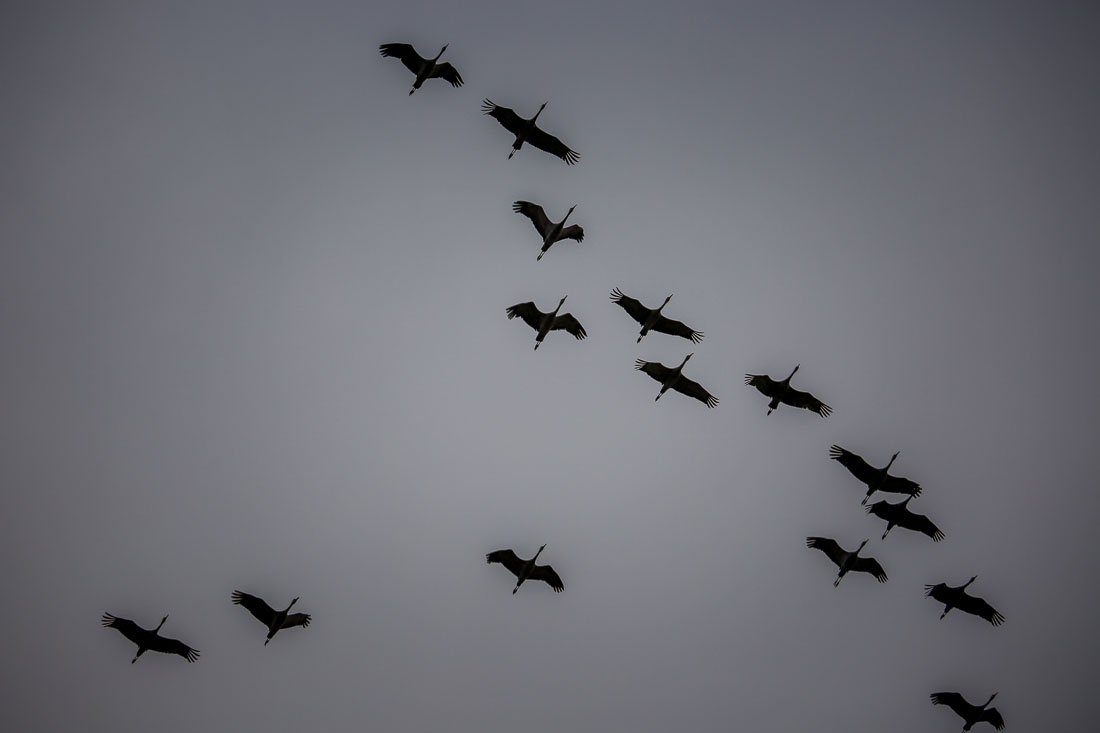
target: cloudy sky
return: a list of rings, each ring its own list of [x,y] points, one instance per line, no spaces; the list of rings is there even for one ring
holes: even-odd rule
[[[1011,730],[1081,729],[1097,677],[1097,385],[1100,12],[1088,3],[789,2],[619,4],[558,2],[6,2],[0,10],[0,459],[6,730],[535,731],[958,731],[961,721],[927,695],[953,689],[980,703],[993,691]],[[863,487],[827,454],[834,442],[894,469],[925,487],[914,505],[948,535],[937,544],[862,514]],[[538,122],[582,155],[573,167],[528,146],[507,161],[512,136],[478,109],[485,96],[528,117],[549,101]],[[666,313],[707,334],[700,345],[656,333],[635,344],[638,326],[607,298],[614,286],[652,306],[675,293]],[[134,619],[202,650],[197,664],[150,652],[132,666],[133,644],[98,623],[103,611]],[[445,52],[467,83],[457,90],[436,79],[410,97],[411,73],[376,50],[384,42],[412,42],[423,55]],[[783,377],[800,362],[794,384],[834,406],[829,419],[784,407],[767,417],[766,398],[742,383],[746,371]],[[532,329],[504,316],[508,305],[530,300],[549,311],[562,295],[590,337],[552,333],[536,353]],[[977,576],[973,589],[1008,617],[999,629],[923,598],[923,585]],[[527,558],[543,543],[567,590],[532,583],[512,597],[513,578],[483,554],[509,546]],[[523,198],[586,228],[584,244],[560,243],[537,264],[538,234],[510,205]],[[636,357],[673,365],[694,351],[686,371],[722,401],[711,411],[633,371]],[[890,582],[853,574],[834,590],[835,567],[804,540],[821,534],[880,559]],[[315,617],[263,646],[264,628],[229,599],[238,588]]]

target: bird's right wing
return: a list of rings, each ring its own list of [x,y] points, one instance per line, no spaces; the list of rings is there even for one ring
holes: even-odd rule
[[[857,557],[852,564],[852,569],[861,572],[866,572],[872,575],[881,583],[887,582],[888,578],[884,570],[878,561],[872,558]]]
[[[925,597],[929,597],[942,603],[946,603],[949,589],[945,582],[933,585],[931,584],[925,584]]]
[[[429,77],[436,78],[434,77],[442,78],[454,87],[462,87],[463,81],[460,75],[453,65],[448,62],[435,65]]]
[[[288,614],[281,627],[282,628],[287,628],[295,626],[307,627],[311,620],[311,615],[303,613],[296,613],[292,614]]]
[[[853,474],[859,480],[868,485],[876,478],[878,471],[865,462],[860,456],[844,449],[837,445],[833,445],[830,449],[829,457],[839,462]]]
[[[686,395],[694,398],[704,403],[709,408],[713,408],[717,406],[720,400],[712,395],[698,383],[682,375],[673,385],[673,389]]]
[[[555,592],[561,592],[565,589],[563,583],[560,577],[552,567],[548,565],[535,565],[531,572],[529,573],[528,578],[534,580],[540,580],[548,583]]]
[[[807,537],[807,547],[822,550],[839,568],[846,554],[840,547],[837,542],[829,538],[815,537]]]
[[[427,61],[421,57],[410,44],[398,43],[387,43],[379,46],[380,54],[384,57],[398,57],[406,67],[415,74],[419,73],[421,66]]]
[[[556,316],[550,330],[565,330],[579,340],[584,339],[587,335],[586,331],[576,318],[570,312]]]
[[[776,391],[777,383],[767,375],[759,375],[745,374],[745,384],[756,387],[762,394],[769,397],[773,397]]]
[[[683,323],[677,320],[667,318],[661,315],[651,330],[688,339],[695,343],[699,343],[705,335],[688,327]]]
[[[632,319],[641,325],[644,325],[649,316],[651,311],[634,298],[625,295],[618,287],[611,292],[610,299],[624,309]]]
[[[664,384],[673,371],[673,370],[659,363],[653,362],[648,362],[637,358],[635,365],[635,369],[640,370],[647,374],[657,381]]]
[[[515,201],[513,205],[513,211],[524,215],[530,219],[541,236],[545,237],[547,232],[552,225],[548,219],[543,208],[539,205],[526,201]]]
[[[149,633],[131,620],[114,616],[108,613],[104,613],[101,622],[104,627],[115,628],[125,637],[136,644],[141,644],[143,637]]]
[[[972,707],[958,692],[941,692],[930,695],[931,700],[934,705],[945,705],[949,707],[961,717],[965,717]]]
[[[515,113],[512,109],[496,105],[486,98],[483,101],[482,109],[484,114],[488,114],[498,121],[505,129],[517,135],[522,131],[526,121]]]
[[[971,596],[964,592],[959,600],[955,604],[957,608],[967,613],[978,616],[989,622],[994,626],[998,626],[1004,623],[1004,617],[982,598]]]
[[[511,572],[518,577],[525,563],[516,555],[512,549],[507,549],[503,550],[498,550],[487,554],[486,559],[488,564],[499,563],[503,565]]]
[[[509,319],[519,317],[533,329],[538,330],[543,313],[539,311],[533,302],[527,302],[514,305],[505,310]]]
[[[231,599],[234,604],[242,605],[246,609],[256,618],[266,626],[270,626],[276,612],[261,598],[235,590],[232,594]]]

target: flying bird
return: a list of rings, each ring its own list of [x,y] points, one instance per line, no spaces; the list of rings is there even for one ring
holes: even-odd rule
[[[261,598],[236,590],[232,594],[231,599],[234,604],[241,605],[269,629],[264,645],[267,645],[274,635],[281,629],[297,626],[308,627],[311,620],[311,615],[302,613],[289,614],[290,609],[300,599],[296,596],[284,611],[276,611],[272,608]]]
[[[801,365],[797,365],[786,379],[779,381],[772,380],[768,375],[745,374],[745,384],[753,386],[766,396],[771,398],[768,411],[769,416],[782,403],[795,407],[803,408],[817,413],[823,417],[828,417],[833,409],[809,393],[800,391],[790,387],[790,381]]]
[[[948,586],[944,583],[925,586],[926,596],[945,604],[945,607],[940,617],[941,621],[951,609],[957,608],[963,612],[977,616],[989,622],[996,627],[1005,622],[1005,617],[983,599],[966,594],[965,590],[978,576],[973,576],[968,582],[961,586],[955,587]]]
[[[622,293],[618,287],[611,292],[610,299],[619,305],[638,323],[642,326],[637,342],[638,344],[650,330],[685,338],[697,343],[702,340],[704,334],[687,327],[684,323],[662,316],[661,312],[673,296],[669,295],[661,306],[656,309],[646,308],[641,302]]]
[[[136,662],[139,657],[149,650],[167,654],[176,654],[184,658],[190,663],[195,662],[199,656],[200,652],[178,640],[167,638],[159,635],[159,630],[169,616],[164,616],[156,628],[151,630],[144,629],[131,620],[114,616],[108,613],[104,613],[102,619],[102,626],[110,628],[115,628],[130,641],[137,645],[138,649],[131,663]]]
[[[379,49],[382,57],[397,57],[411,71],[417,76],[409,93],[411,96],[428,78],[441,78],[448,82],[454,87],[459,87],[463,84],[463,80],[454,66],[447,62],[436,63],[448,46],[444,45],[435,58],[429,60],[420,56],[411,45],[402,43],[388,43],[380,45]]]
[[[930,695],[933,705],[945,705],[949,707],[958,715],[964,719],[965,724],[962,730],[969,731],[975,723],[986,722],[992,725],[995,729],[1000,730],[1004,729],[1005,725],[1003,718],[997,709],[988,707],[997,694],[996,692],[992,694],[985,704],[979,707],[969,703],[958,692],[941,692]]]
[[[556,223],[549,221],[542,206],[526,201],[516,201],[513,205],[513,211],[524,215],[531,220],[543,240],[542,248],[536,259],[540,260],[547,251],[555,242],[565,239],[572,239],[582,243],[584,236],[583,228],[578,225],[565,226],[566,221],[576,207],[575,205],[571,207],[561,222]]]
[[[546,313],[539,311],[533,302],[519,303],[506,309],[506,313],[509,319],[519,317],[537,332],[535,349],[536,351],[549,331],[554,330],[565,330],[580,340],[585,338],[587,334],[583,327],[572,314],[568,313],[557,315],[567,296],[561,299],[557,308],[552,313]]]
[[[944,534],[927,516],[915,513],[907,509],[907,503],[913,499],[912,495],[898,503],[890,503],[886,501],[879,501],[865,508],[866,512],[879,517],[887,521],[887,527],[882,536],[883,540],[895,525],[900,527],[925,534],[935,542],[939,542],[944,538]]]
[[[807,547],[821,550],[839,567],[839,573],[833,585],[838,586],[842,578],[850,571],[870,573],[881,583],[887,582],[888,578],[883,568],[875,559],[858,557],[859,553],[869,540],[864,540],[854,553],[843,550],[833,539],[818,537],[807,537]]]
[[[690,352],[678,367],[670,368],[662,364],[637,359],[635,363],[635,369],[642,371],[663,385],[655,400],[656,402],[669,388],[705,403],[709,409],[717,406],[720,401],[698,383],[682,375],[682,369],[687,362],[694,354]]]
[[[901,452],[896,452],[885,467],[878,469],[872,467],[864,461],[862,457],[837,445],[833,445],[830,449],[829,457],[841,463],[855,477],[868,486],[868,490],[861,504],[865,505],[867,501],[875,491],[908,494],[915,497],[921,495],[921,488],[919,484],[906,478],[888,475],[888,471],[894,461]]]
[[[560,158],[571,166],[579,160],[580,155],[564,144],[556,137],[545,132],[536,125],[536,120],[547,103],[543,103],[534,117],[528,120],[517,115],[512,109],[497,105],[485,98],[482,107],[483,112],[495,118],[504,128],[515,135],[509,160],[527,141],[533,146]]]
[[[519,579],[512,592],[513,596],[527,579],[545,581],[556,592],[561,592],[565,589],[562,580],[550,565],[536,565],[535,561],[547,545],[543,544],[531,560],[521,560],[512,549],[497,550],[486,555],[487,564],[500,563]]]

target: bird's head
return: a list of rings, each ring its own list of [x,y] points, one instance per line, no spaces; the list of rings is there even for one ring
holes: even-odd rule
[[[568,296],[566,295],[567,296],[563,296],[559,302],[559,308],[563,305]]]
[[[158,631],[163,625],[166,621],[168,617],[168,614],[166,614],[153,632]]]
[[[869,539],[865,539],[860,545],[856,552],[858,554],[869,541]]]
[[[668,305],[667,304],[671,299],[673,296],[673,294],[669,294],[671,295],[667,296],[664,302],[664,305]]]
[[[293,606],[294,604],[298,602],[299,598],[300,597],[295,597],[290,603],[288,607],[288,609],[289,611],[289,607]]]
[[[968,580],[966,584],[964,584],[963,588],[965,588],[975,581],[977,577],[978,576],[971,576],[973,577],[969,580]]]
[[[544,550],[546,546],[546,544],[544,544],[540,546],[539,551],[540,552]]]

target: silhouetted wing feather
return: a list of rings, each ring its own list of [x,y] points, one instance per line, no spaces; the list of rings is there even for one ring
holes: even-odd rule
[[[887,475],[878,490],[886,492],[908,494],[915,496],[919,496],[921,492],[921,488],[919,484],[906,478],[897,476]]]
[[[556,316],[550,330],[565,330],[579,340],[584,339],[587,335],[585,330],[578,320],[570,313],[566,313]]]
[[[582,227],[578,225],[571,225],[562,229],[558,239],[572,239],[578,242],[582,242],[584,237],[584,232]]]
[[[533,302],[527,302],[514,305],[505,310],[509,319],[519,317],[533,329],[538,330],[542,318],[545,314],[538,310]]]
[[[688,327],[683,323],[677,320],[670,319],[661,315],[651,330],[663,333],[682,337],[696,343],[702,340],[704,334]]]
[[[807,547],[820,550],[826,554],[839,568],[847,554],[834,540],[828,538],[816,537],[807,537]]]
[[[406,67],[415,74],[419,73],[422,66],[427,60],[419,56],[419,55],[411,45],[402,43],[390,43],[380,45],[379,50],[383,57],[398,57]]]
[[[511,549],[505,549],[492,552],[486,555],[487,563],[499,563],[503,565],[511,572],[518,577],[525,562],[520,559]]]
[[[850,568],[855,571],[865,572],[871,574],[881,583],[886,582],[888,578],[884,570],[877,560],[871,558],[857,557]]]
[[[904,509],[894,521],[897,525],[906,529],[923,533],[930,537],[934,542],[938,542],[944,539],[944,534],[927,516],[909,511],[908,509]]]
[[[483,101],[482,109],[484,113],[489,115],[495,119],[506,129],[516,135],[522,131],[527,121],[518,116],[512,109],[496,105],[486,98]]]
[[[874,481],[878,474],[878,470],[872,467],[868,464],[858,455],[844,449],[837,445],[833,445],[830,449],[830,458],[838,461],[846,468],[858,479],[865,484],[869,485]]]
[[[674,390],[703,402],[709,408],[715,408],[718,404],[719,400],[711,394],[698,383],[682,375],[672,386]]]
[[[460,75],[453,65],[448,62],[435,65],[429,78],[441,78],[448,82],[454,87],[462,87],[463,81]]]
[[[524,215],[530,219],[541,236],[545,237],[552,225],[541,206],[527,201],[516,201],[513,205],[513,211]]]
[[[667,367],[662,364],[654,362],[647,362],[638,358],[635,364],[635,368],[642,371],[650,376],[657,381],[664,384],[671,375],[674,370]]]
[[[950,590],[946,583],[940,583],[935,585],[927,584],[925,586],[925,596],[946,604],[949,597]]]
[[[941,692],[930,695],[931,700],[934,705],[944,705],[950,708],[961,717],[966,717],[971,711],[975,707],[966,701],[961,694],[954,692]]]
[[[651,310],[642,305],[639,301],[624,294],[618,287],[611,292],[610,299],[621,307],[640,325],[644,325],[650,314]]]
[[[142,628],[131,620],[114,616],[108,613],[104,613],[101,622],[103,626],[116,629],[126,638],[136,644],[142,644],[145,640],[145,638],[150,632]]]
[[[995,729],[1000,730],[1005,729],[1005,723],[999,711],[995,708],[987,708],[983,711],[982,718],[983,719],[993,725]]]
[[[150,650],[168,654],[176,654],[184,658],[190,663],[195,662],[199,656],[199,652],[181,641],[156,635],[147,643]]]
[[[828,417],[831,412],[831,407],[821,401],[809,393],[800,391],[789,387],[780,399],[783,403],[815,412],[823,417]]]
[[[530,144],[563,160],[570,166],[579,160],[580,155],[565,145],[556,137],[542,130],[535,125],[528,134],[527,140]]]
[[[546,582],[552,587],[555,592],[562,592],[564,588],[563,583],[561,579],[551,566],[545,565],[535,565],[528,577],[530,580],[540,580]]]
[[[231,597],[234,604],[242,605],[246,609],[257,619],[266,626],[270,626],[276,612],[261,598],[235,590]]]
[[[773,397],[777,389],[778,383],[774,381],[767,375],[759,375],[745,374],[745,384],[756,387],[761,393],[769,397]]]
[[[982,598],[976,597],[963,593],[962,597],[955,604],[957,608],[967,613],[978,616],[989,622],[994,626],[998,626],[1004,622],[1004,617]]]
[[[307,627],[311,620],[311,615],[303,613],[296,613],[288,615],[280,628],[287,628],[297,626]]]

